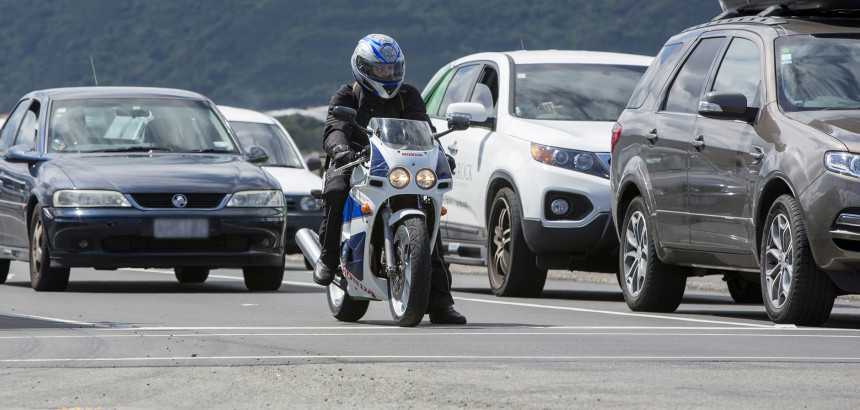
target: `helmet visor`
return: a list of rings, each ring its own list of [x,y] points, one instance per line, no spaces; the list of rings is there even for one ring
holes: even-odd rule
[[[386,84],[390,83],[393,84],[402,81],[404,73],[404,60],[401,59],[392,63],[372,62],[360,56],[356,56],[356,66],[363,75],[373,80]]]

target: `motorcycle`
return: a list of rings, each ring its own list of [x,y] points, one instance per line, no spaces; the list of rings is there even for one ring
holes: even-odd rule
[[[417,326],[424,317],[429,300],[431,269],[431,250],[438,234],[440,218],[445,212],[442,202],[443,193],[452,189],[452,172],[438,138],[451,132],[469,128],[469,112],[483,106],[472,103],[457,103],[453,107],[462,106],[464,113],[449,112],[448,130],[433,134],[428,122],[387,118],[372,118],[366,129],[356,122],[354,109],[338,106],[333,109],[334,116],[368,135],[370,143],[358,155],[358,159],[325,173],[330,176],[351,170],[349,197],[343,211],[340,253],[341,269],[327,289],[328,305],[334,317],[340,321],[351,322],[360,320],[366,312],[370,301],[388,300],[391,314],[397,325],[407,327]],[[312,263],[318,259],[321,249],[317,233],[305,228],[296,232],[296,239],[306,259]],[[321,197],[320,191],[315,190],[314,195]]]

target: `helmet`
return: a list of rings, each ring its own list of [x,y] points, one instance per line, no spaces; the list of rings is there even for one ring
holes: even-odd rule
[[[405,73],[405,58],[397,42],[389,36],[381,34],[369,34],[359,41],[352,56],[351,65],[355,80],[367,90],[384,99],[389,99],[396,95],[402,84]]]

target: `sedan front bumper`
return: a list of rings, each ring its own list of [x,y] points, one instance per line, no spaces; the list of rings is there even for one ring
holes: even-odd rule
[[[214,211],[145,211],[123,208],[42,208],[43,223],[48,240],[52,267],[87,267],[109,269],[125,267],[148,268],[165,268],[187,266],[218,268],[254,266],[277,266],[283,264],[286,217],[282,208],[224,208]],[[203,229],[192,229],[185,232],[181,229],[166,230],[157,227],[173,224],[177,226],[188,225]]]

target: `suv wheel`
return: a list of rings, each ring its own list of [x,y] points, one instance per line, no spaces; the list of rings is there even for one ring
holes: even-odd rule
[[[763,301],[760,284],[746,279],[736,272],[725,271],[724,273],[723,279],[726,283],[729,292],[734,302],[741,304],[761,304]]]
[[[624,217],[621,248],[619,255],[619,267],[618,280],[628,307],[634,311],[663,312],[674,312],[680,304],[685,290],[689,268],[665,264],[659,260],[648,227],[645,204],[641,197],[636,197],[631,202]]]
[[[503,188],[498,191],[493,200],[488,225],[489,238],[488,243],[488,270],[489,280],[492,292],[498,296],[509,296],[538,297],[542,292],[546,280],[547,270],[536,268],[536,255],[526,246],[521,224],[521,212],[517,195],[511,188]]]
[[[789,195],[782,195],[772,204],[765,223],[761,248],[761,281],[764,297],[764,303],[769,317],[773,322],[778,323],[815,326],[824,323],[829,316],[834,303],[836,292],[835,286],[825,272],[819,268],[813,258],[805,230],[805,224],[797,201]]]

